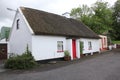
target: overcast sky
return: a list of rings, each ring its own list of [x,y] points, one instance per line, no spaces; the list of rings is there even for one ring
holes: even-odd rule
[[[34,8],[37,9],[53,13],[61,15],[62,14],[66,12],[70,12],[72,8],[75,8],[83,4],[88,4],[86,5],[90,6],[98,0],[0,0],[0,27],[5,26],[10,26],[8,27],[12,26],[13,19],[15,14],[15,12],[10,11],[5,8],[11,8],[16,10],[17,8],[21,6]],[[103,0],[109,3],[111,5],[113,5],[116,0]]]

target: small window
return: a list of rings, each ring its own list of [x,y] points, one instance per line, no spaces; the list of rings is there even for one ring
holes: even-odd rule
[[[57,52],[63,52],[63,41],[57,41]]]
[[[21,19],[17,19],[16,26],[17,31],[19,28],[19,20]]]
[[[91,50],[92,48],[92,44],[89,40],[88,45],[88,50]]]

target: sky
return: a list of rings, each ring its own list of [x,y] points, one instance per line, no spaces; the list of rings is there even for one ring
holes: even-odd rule
[[[12,25],[15,14],[15,11],[10,11],[6,9],[9,8],[16,10],[16,9],[21,6],[26,7],[28,7],[36,9],[45,11],[56,14],[61,15],[66,12],[70,12],[72,8],[75,8],[80,6],[81,5],[85,4],[89,6],[89,7],[97,1],[98,0],[0,0],[0,29],[2,26],[6,26],[11,27]],[[115,3],[113,2],[116,2],[116,0],[102,0],[108,2],[111,6]]]

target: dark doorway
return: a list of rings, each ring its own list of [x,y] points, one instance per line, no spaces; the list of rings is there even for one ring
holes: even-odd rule
[[[4,60],[7,59],[7,44],[0,44],[0,60]]]

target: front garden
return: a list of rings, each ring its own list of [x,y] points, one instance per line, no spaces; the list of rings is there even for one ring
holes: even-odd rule
[[[27,47],[25,52],[21,55],[14,55],[10,56],[8,60],[5,61],[5,63],[4,67],[8,69],[29,69],[35,67],[37,64],[34,59],[34,58],[28,48],[29,47]]]

